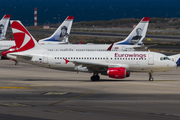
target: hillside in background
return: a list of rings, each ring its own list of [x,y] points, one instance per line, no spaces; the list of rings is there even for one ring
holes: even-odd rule
[[[73,23],[73,28],[84,27],[84,28],[86,27],[90,28],[88,27],[109,27],[107,28],[112,27],[127,27],[125,28],[129,27],[132,28],[132,26],[138,24],[141,19],[138,19],[131,18],[127,19],[121,19],[106,21],[95,21],[85,22],[87,21],[81,22],[77,22]],[[154,29],[168,29],[166,28],[180,29],[180,18],[150,18],[149,27],[149,28]]]

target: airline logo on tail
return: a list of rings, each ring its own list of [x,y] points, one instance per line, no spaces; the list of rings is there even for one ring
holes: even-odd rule
[[[120,42],[117,42],[116,45],[121,44],[136,44],[134,45],[139,44],[143,44],[142,41],[145,37],[147,30],[148,25],[150,18],[148,17],[144,17],[139,23],[133,30],[126,39]]]
[[[20,21],[11,21],[11,25],[13,33],[14,39],[15,39],[16,47],[19,49],[16,51],[24,51],[32,48],[36,45],[35,44],[33,40],[34,39],[26,29],[21,23]]]
[[[75,16],[68,16],[65,20],[54,33],[51,37],[40,40],[39,43],[48,42],[55,42],[68,43],[69,42],[68,39],[72,25],[72,24],[74,17]]]
[[[5,37],[7,29],[9,23],[10,15],[4,15],[4,16],[0,21],[0,39],[7,39]]]

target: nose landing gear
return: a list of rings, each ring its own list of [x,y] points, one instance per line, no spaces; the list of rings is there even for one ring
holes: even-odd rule
[[[153,71],[152,71],[150,72],[149,73],[149,81],[154,81],[154,78],[152,76]]]

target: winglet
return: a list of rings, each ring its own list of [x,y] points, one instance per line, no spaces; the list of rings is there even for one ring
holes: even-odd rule
[[[113,42],[108,49],[107,50],[107,51],[111,51],[112,48],[114,44]]]
[[[70,60],[65,59],[64,58],[66,64],[71,61],[68,61]]]
[[[83,42],[81,41],[78,43],[81,44]]]

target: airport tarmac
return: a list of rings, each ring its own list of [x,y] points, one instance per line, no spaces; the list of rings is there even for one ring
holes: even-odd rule
[[[112,79],[107,76],[101,76],[101,81],[91,82],[89,77],[93,74],[87,73],[82,73],[59,71],[35,66],[23,63],[19,63],[19,65],[15,66],[13,61],[5,60],[0,60],[0,119],[3,120],[62,120],[66,119],[81,120],[101,120],[99,119],[108,120],[151,120],[167,120],[180,119],[180,68],[171,71],[154,73],[153,76],[155,80],[153,81],[148,81],[148,73],[131,73],[131,77],[122,80]]]

